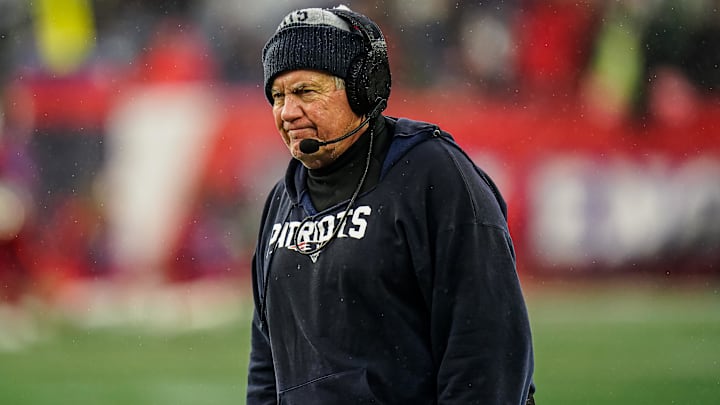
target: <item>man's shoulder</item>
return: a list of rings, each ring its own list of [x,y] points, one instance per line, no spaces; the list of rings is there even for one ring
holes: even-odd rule
[[[432,135],[433,132],[440,129],[438,125],[433,123],[402,117],[394,117],[386,116],[385,119],[387,124],[392,130],[395,137],[410,137],[426,135]]]
[[[406,144],[403,149],[408,150],[415,146],[419,145],[428,140],[433,139],[443,140],[446,147],[449,145],[458,152],[462,152],[462,148],[457,144],[452,134],[444,130],[436,123],[406,118],[402,118],[386,117],[387,125],[393,135],[393,143]],[[431,143],[426,146],[432,148],[440,147],[441,143]]]
[[[425,164],[433,162],[435,167],[438,159],[442,159],[441,154],[448,157],[451,155],[461,156],[465,155],[461,148],[455,141],[451,134],[443,130],[438,124],[405,118],[398,118],[386,117],[387,122],[393,136],[388,158],[393,164],[403,158],[411,155],[423,159],[433,159],[430,161],[425,160]]]
[[[454,194],[449,190],[454,187],[458,190],[462,189],[467,191],[466,195],[472,195],[486,202],[496,200],[505,216],[506,210],[505,202],[493,180],[481,169],[455,141],[450,133],[442,130],[438,125],[426,122],[404,119],[397,119],[393,144],[396,153],[388,153],[394,160],[394,164],[404,165],[406,169],[402,172],[412,171],[415,182],[421,179],[443,185],[447,190],[447,195]],[[402,147],[395,146],[398,142]]]

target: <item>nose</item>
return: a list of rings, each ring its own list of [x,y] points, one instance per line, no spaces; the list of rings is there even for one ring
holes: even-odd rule
[[[286,122],[290,122],[302,116],[303,112],[299,102],[295,97],[290,96],[286,96],[280,114],[282,120]]]

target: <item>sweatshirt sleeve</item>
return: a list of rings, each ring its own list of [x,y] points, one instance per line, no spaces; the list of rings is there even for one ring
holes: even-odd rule
[[[269,337],[261,326],[261,296],[262,286],[259,282],[263,279],[260,275],[261,271],[259,268],[260,262],[257,257],[257,249],[254,257],[253,255],[252,266],[253,296],[254,296],[255,308],[251,325],[251,343],[248,373],[247,395],[246,402],[249,405],[268,405],[277,403],[277,396],[272,354],[269,341]]]
[[[267,335],[261,330],[257,312],[256,310],[251,328],[251,348],[248,374],[247,397],[247,405],[276,405],[277,399],[273,362]]]
[[[436,154],[436,160],[448,163],[438,165],[428,177],[434,188],[427,200],[429,263],[431,280],[429,284],[432,344],[437,370],[438,404],[503,404],[524,405],[532,386],[533,356],[529,319],[516,269],[515,254],[506,219],[503,200],[494,184],[485,174],[462,155],[450,152],[446,161]]]
[[[438,234],[437,262],[431,312],[433,347],[438,364],[438,404],[524,404],[530,388],[533,364],[530,328],[525,305],[515,270],[511,243],[507,231],[493,226],[468,224]]]

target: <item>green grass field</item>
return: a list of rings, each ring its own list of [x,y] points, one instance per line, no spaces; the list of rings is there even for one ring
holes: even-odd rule
[[[720,395],[720,295],[717,284],[701,283],[692,288],[661,287],[645,284],[630,283],[626,285],[580,286],[567,284],[548,287],[535,286],[526,290],[533,325],[536,359],[537,403],[543,404],[716,404]],[[81,328],[56,320],[42,327],[50,335],[22,350],[0,351],[0,404],[14,405],[35,404],[159,404],[243,404],[248,346],[247,312],[245,308],[231,325],[182,333],[156,333],[134,328]]]

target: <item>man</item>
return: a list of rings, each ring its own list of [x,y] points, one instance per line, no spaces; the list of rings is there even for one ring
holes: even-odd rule
[[[390,72],[382,31],[367,17],[344,8],[304,9],[288,14],[263,49],[265,88],[278,130],[293,156],[284,179],[277,183],[265,203],[252,270],[256,309],[253,321],[247,404],[261,404],[525,404],[532,395],[533,358],[529,322],[515,268],[514,252],[505,217],[505,204],[493,183],[442,130],[432,124],[380,116],[390,92]]]

